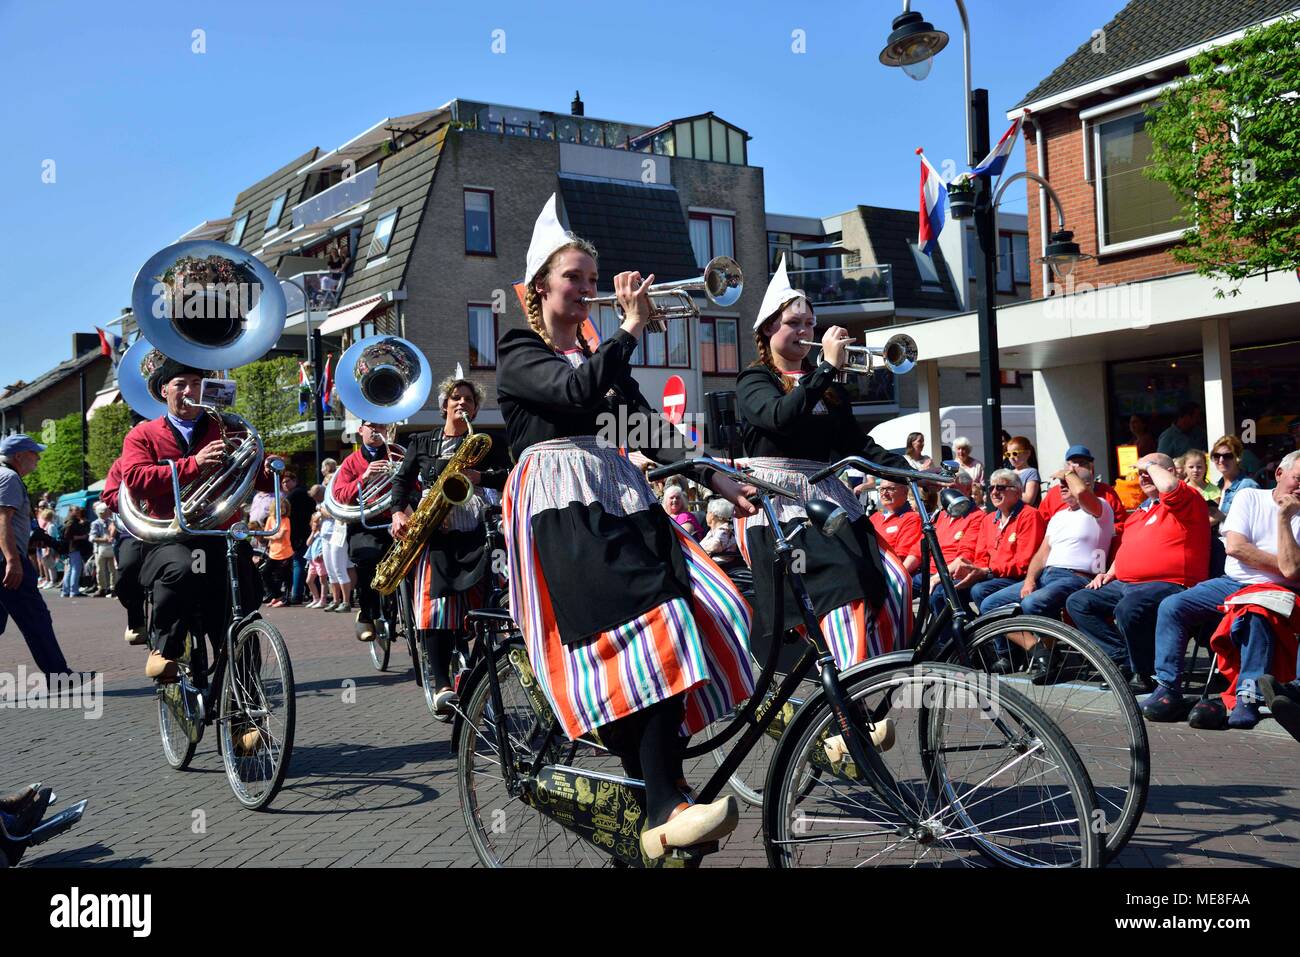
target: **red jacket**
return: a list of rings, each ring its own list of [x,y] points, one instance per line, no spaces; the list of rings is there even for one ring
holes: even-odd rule
[[[1001,517],[1000,511],[987,514],[981,524],[980,537],[973,560],[977,566],[988,568],[994,577],[1018,579],[1024,577],[1034,554],[1041,544],[1045,534],[1045,523],[1036,508],[1020,505],[1003,527],[999,528]]]
[[[338,503],[351,505],[357,502],[362,476],[372,460],[367,458],[362,450],[359,448],[344,459],[333,479],[333,494]],[[378,515],[373,515],[367,510],[366,519],[370,524],[378,524],[380,520],[388,521],[391,517],[391,511],[386,511]]]
[[[1207,504],[1201,494],[1180,481],[1173,491],[1160,496],[1159,501],[1148,509],[1136,508],[1126,521],[1122,547],[1116,553],[1113,567],[1117,579],[1126,583],[1169,582],[1189,587],[1207,579],[1210,550],[1210,530]]]
[[[201,470],[194,456],[209,443],[220,438],[219,426],[211,414],[205,414],[192,432],[190,444],[184,445],[179,433],[165,416],[138,424],[127,435],[123,443],[123,452],[116,464],[120,466],[120,483],[130,488],[137,504],[148,503],[148,514],[157,518],[171,518],[175,509],[170,469],[164,460],[171,459],[176,462],[181,487],[199,477]],[[259,470],[254,485],[257,490],[272,491],[274,487],[272,479],[264,470]],[[229,528],[240,517],[237,512],[222,528]],[[117,491],[115,487],[113,505],[117,504]]]
[[[935,531],[945,564],[950,565],[959,558],[973,559],[978,545],[983,524],[988,515],[978,508],[973,508],[966,516],[960,519],[954,519],[945,512],[941,512],[935,522]],[[930,570],[932,575],[937,575],[937,567],[932,556]]]
[[[882,509],[872,514],[870,519],[880,540],[901,559],[915,555],[919,560],[922,537],[922,524],[918,513],[910,509],[900,514],[887,516]]]
[[[118,491],[121,479],[121,458],[119,457],[112,464],[105,478],[105,486],[101,493],[100,499],[115,513],[118,509]]]
[[[1098,497],[1111,505],[1115,521],[1115,530],[1109,550],[1113,557],[1121,541],[1123,528],[1128,512],[1115,489],[1106,483],[1098,481],[1094,486],[1093,491]],[[1053,485],[1044,496],[1037,508],[1045,523],[1049,522],[1052,516],[1066,507],[1062,496],[1060,483]]]
[[[1300,635],[1300,600],[1289,618],[1284,618],[1277,612],[1263,605],[1239,604],[1219,606],[1224,616],[1210,640],[1210,647],[1216,654],[1219,669],[1230,685],[1223,695],[1223,701],[1228,709],[1234,708],[1236,703],[1237,681],[1240,670],[1240,649],[1231,637],[1234,626],[1247,612],[1261,615],[1272,628],[1275,640],[1269,673],[1279,682],[1283,683],[1295,680],[1298,642]],[[1248,585],[1227,597],[1232,598],[1260,591],[1291,591],[1284,586],[1272,583]]]

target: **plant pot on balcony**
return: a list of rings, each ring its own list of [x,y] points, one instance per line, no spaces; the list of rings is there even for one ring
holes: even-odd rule
[[[955,220],[962,220],[972,217],[975,211],[976,191],[973,183],[968,180],[960,180],[948,186],[949,215]]]

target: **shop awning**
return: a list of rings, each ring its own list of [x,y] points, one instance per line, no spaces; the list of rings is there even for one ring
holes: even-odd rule
[[[320,327],[320,334],[325,335],[335,334],[356,325],[363,323],[373,315],[388,308],[388,300],[384,294],[378,294],[332,311]]]

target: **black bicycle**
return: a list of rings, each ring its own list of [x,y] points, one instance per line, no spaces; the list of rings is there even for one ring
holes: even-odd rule
[[[230,587],[231,617],[223,639],[209,668],[203,626],[197,615],[189,631],[177,681],[158,684],[157,697],[159,727],[165,759],[172,768],[183,771],[190,763],[207,725],[218,725],[218,746],[231,789],[242,806],[256,811],[267,806],[281,787],[291,757],[295,725],[294,678],[284,637],[255,610],[245,612],[237,573],[236,546],[252,537],[271,537],[280,526],[280,496],[275,495],[275,527],[269,531],[252,531],[242,521],[225,530],[191,529],[179,507],[175,511],[181,533],[193,536],[223,536],[226,541],[226,569]],[[159,645],[150,603],[146,596],[147,632],[153,649]],[[169,459],[176,503],[182,501],[175,463]],[[270,465],[277,478],[284,463],[272,459]]]
[[[775,542],[773,622],[782,622],[786,581],[797,598],[805,632],[770,637],[754,695],[719,731],[686,747],[687,760],[708,757],[739,735],[697,797],[702,803],[714,800],[761,740],[776,739],[762,794],[763,840],[771,866],[956,865],[960,866],[1095,867],[1102,862],[1094,793],[1086,771],[1066,737],[1044,713],[1019,692],[967,666],[908,660],[872,660],[841,673],[833,662],[794,558],[798,535],[831,534],[840,518],[828,502],[808,502],[809,520],[787,530],[779,524],[773,498],[789,493],[705,456],[652,471],[651,479],[714,470],[755,486]],[[462,694],[463,707],[453,731],[462,808],[476,854],[488,866],[696,865],[713,847],[688,848],[652,863],[641,854],[639,835],[645,824],[643,783],[626,777],[595,734],[567,741],[538,685],[521,638],[507,611],[483,610],[469,615],[485,654]],[[796,661],[777,685],[778,664],[786,639],[802,644]],[[910,484],[943,479],[926,473],[906,473]],[[801,687],[810,689],[802,702],[794,697]]]
[[[962,600],[942,561],[935,563],[945,600],[937,615],[930,615],[930,555],[941,553],[933,523],[934,515],[912,489],[923,530],[921,600],[908,648],[872,660],[876,662],[946,662],[973,667],[1014,688],[1043,710],[1065,734],[1083,762],[1095,788],[1100,813],[1094,825],[1104,837],[1104,856],[1107,863],[1126,845],[1139,824],[1146,805],[1150,774],[1149,744],[1142,716],[1119,666],[1085,634],[1059,620],[1022,614],[1019,604],[1004,606],[981,616]],[[752,805],[762,803],[762,781],[776,743],[773,738],[760,743],[731,781],[732,790]],[[813,484],[848,467],[905,483],[914,473],[871,463],[859,457],[849,457],[809,477]],[[959,517],[974,504],[954,491],[943,495],[940,506]],[[807,682],[794,698],[804,698],[811,692]]]

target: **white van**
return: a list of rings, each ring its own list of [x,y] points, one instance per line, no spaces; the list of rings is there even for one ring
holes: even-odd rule
[[[952,457],[952,441],[963,436],[971,440],[973,457],[988,465],[983,446],[982,408],[974,405],[940,407],[940,444],[945,447],[936,454],[927,441],[925,452],[938,460]],[[925,414],[917,412],[897,417],[879,424],[870,430],[870,437],[887,449],[902,449],[910,432],[924,431]],[[1033,405],[1009,405],[1002,407],[1003,428],[1012,436],[1026,436],[1037,446]]]

